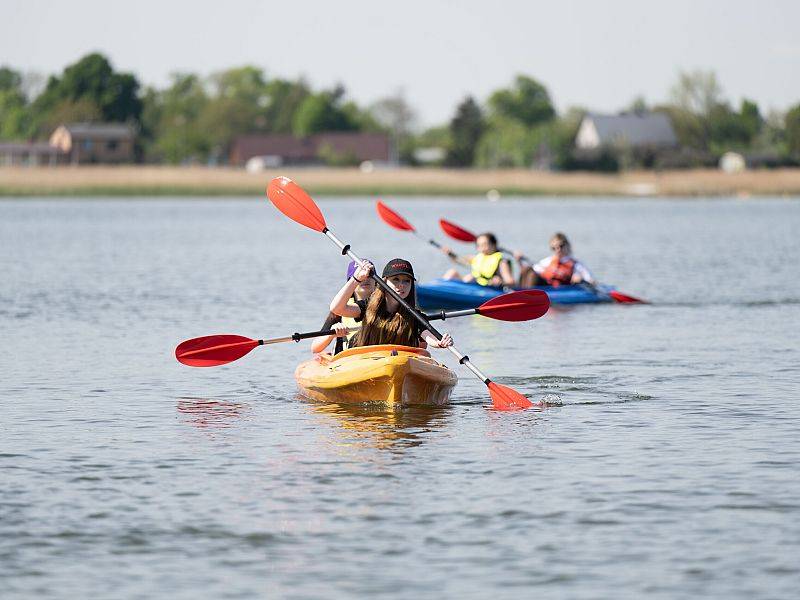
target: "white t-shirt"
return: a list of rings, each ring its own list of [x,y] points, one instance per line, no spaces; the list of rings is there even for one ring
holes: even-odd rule
[[[591,283],[595,281],[593,276],[586,266],[576,259],[567,255],[566,257],[561,257],[558,263],[562,264],[570,260],[574,262],[573,272],[581,277],[582,280]],[[549,267],[553,260],[554,254],[544,259],[533,265],[533,270],[540,275]]]

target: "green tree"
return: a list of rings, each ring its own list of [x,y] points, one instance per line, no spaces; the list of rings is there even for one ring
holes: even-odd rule
[[[678,80],[671,89],[671,94],[674,105],[683,110],[696,115],[707,116],[722,100],[722,90],[713,71],[696,70],[692,72],[679,72]]]
[[[445,165],[455,167],[468,167],[474,163],[475,149],[485,129],[483,114],[479,106],[472,97],[468,96],[457,108],[456,113],[449,126],[451,141],[445,161]]]
[[[261,69],[249,66],[224,70],[210,77],[212,94],[197,115],[197,127],[207,135],[210,146],[211,159],[219,161],[227,151],[233,139],[238,135],[247,133],[267,131],[266,107],[269,101],[264,75]]]
[[[343,86],[338,86],[332,91],[325,91],[306,97],[295,114],[293,120],[293,133],[298,136],[306,136],[316,133],[328,131],[352,131],[358,129],[358,124],[354,121],[352,112],[343,108],[342,101],[344,94]]]
[[[143,119],[143,128],[150,136],[145,149],[147,159],[153,161],[165,161],[175,164],[183,162],[203,161],[207,159],[213,143],[208,132],[198,126],[199,118],[209,101],[205,88],[201,79],[196,74],[173,74],[171,86],[161,92],[149,91],[145,96],[145,107]]]
[[[23,79],[20,73],[3,66],[0,70],[0,139],[23,139],[30,135],[31,120],[26,97],[22,90]]]
[[[508,89],[497,90],[489,98],[488,103],[491,115],[516,120],[528,127],[552,120],[556,114],[547,90],[543,85],[534,79],[523,75],[518,75],[515,79],[513,86]]]
[[[139,84],[134,75],[126,73],[116,73],[107,59],[102,54],[92,53],[82,58],[77,62],[65,68],[61,77],[51,76],[44,91],[33,104],[41,122],[53,122],[46,114],[58,106],[70,103],[84,105],[91,103],[99,109],[101,120],[138,123],[141,115],[142,103],[138,96]]]
[[[701,150],[705,150],[708,146],[710,133],[707,120],[701,116],[675,105],[661,105],[654,108],[654,112],[662,112],[668,116],[675,132],[678,141],[681,146]]]
[[[46,114],[40,118],[39,125],[42,136],[52,132],[55,128],[64,123],[77,122],[86,122],[101,121],[103,118],[101,109],[89,98],[80,98],[76,100],[71,100],[65,99],[52,106]]]
[[[301,80],[294,82],[282,79],[272,79],[266,85],[265,90],[267,98],[265,109],[266,127],[268,131],[275,133],[291,133],[295,114],[306,98],[310,95],[310,91],[306,83]]]
[[[764,125],[765,121],[760,112],[756,103],[747,99],[743,99],[741,103],[739,114],[743,128],[746,132],[748,137],[748,143],[752,141],[759,133]]]
[[[719,103],[710,110],[707,118],[709,130],[710,147],[715,152],[720,154],[731,149],[745,150],[749,147],[760,131],[763,125],[763,119],[756,104],[747,100],[743,100],[739,112],[733,111],[727,103]]]
[[[20,73],[11,69],[11,68],[3,66],[4,67],[0,67],[0,92],[9,91],[21,91],[22,81],[22,77]]]
[[[485,132],[481,136],[475,150],[475,165],[484,168],[523,167],[530,167],[533,151],[531,129],[522,124],[519,120],[501,117],[496,117],[490,121]]]
[[[646,100],[643,96],[639,95],[633,99],[629,105],[627,110],[630,112],[639,114],[648,112],[649,109]]]
[[[800,103],[792,108],[786,113],[784,121],[785,125],[784,131],[786,147],[786,153],[795,160],[800,160]]]

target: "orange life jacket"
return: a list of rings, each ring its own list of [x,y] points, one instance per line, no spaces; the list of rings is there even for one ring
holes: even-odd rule
[[[560,262],[558,258],[554,256],[547,268],[539,275],[550,285],[556,287],[563,284],[570,284],[572,276],[574,271],[575,261],[568,258],[565,262]]]

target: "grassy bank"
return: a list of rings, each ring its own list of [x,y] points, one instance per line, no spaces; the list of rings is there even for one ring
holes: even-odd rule
[[[310,169],[288,168],[254,174],[231,168],[125,166],[121,167],[68,167],[48,168],[0,167],[0,196],[189,196],[212,195],[257,196],[263,194],[268,180],[277,175],[286,175],[295,179],[312,193],[320,195],[467,195],[484,196],[493,189],[504,195],[696,196],[756,196],[779,195],[800,196],[800,169],[763,170],[730,175],[714,170],[672,171],[664,172],[638,171],[612,175],[588,173],[556,173],[522,170],[496,170],[400,169],[363,173],[356,169]]]

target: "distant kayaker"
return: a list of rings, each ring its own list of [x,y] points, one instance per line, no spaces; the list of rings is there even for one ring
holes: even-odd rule
[[[330,303],[330,312],[323,325],[322,330],[334,329],[338,334],[315,339],[311,348],[313,353],[320,353],[325,351],[332,340],[336,339],[334,353],[337,354],[345,349],[357,332],[346,332],[350,328],[357,327],[366,312],[367,303],[376,286],[375,281],[368,277],[359,277],[355,274],[359,266],[352,260],[347,269],[347,281]],[[370,265],[369,261],[363,261]]]
[[[423,330],[413,317],[404,310],[394,298],[379,287],[370,296],[360,330],[350,344],[350,347],[385,344],[418,347],[424,343],[432,347],[445,348],[453,344],[451,336],[445,333],[440,341],[427,329]],[[389,261],[383,270],[382,277],[394,291],[412,307],[417,307],[414,272],[410,262],[399,257]],[[354,276],[359,280],[366,280],[374,268],[372,264],[366,261],[356,269]]]
[[[457,269],[452,268],[443,275],[444,279],[452,280],[459,279],[464,282],[474,282],[484,286],[513,286],[515,282],[510,261],[504,257],[503,253],[498,250],[498,243],[495,235],[489,232],[478,235],[475,242],[477,251],[476,255],[451,257],[454,262],[471,268],[471,273],[461,276]],[[446,254],[450,255],[453,251],[446,246],[440,249]]]
[[[521,252],[515,252],[514,256],[519,263],[521,271],[519,283],[519,287],[529,287],[546,285],[555,286],[574,284],[584,282],[595,285],[596,281],[590,271],[579,261],[572,256],[571,245],[564,233],[558,232],[551,237],[549,244],[553,254],[532,265],[526,262]]]

